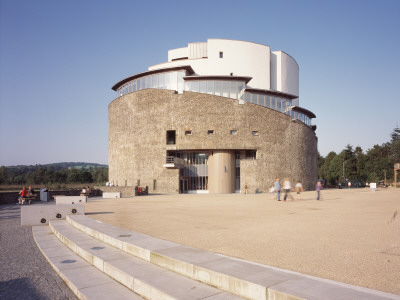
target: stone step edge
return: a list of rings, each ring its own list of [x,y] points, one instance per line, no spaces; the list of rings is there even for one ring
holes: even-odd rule
[[[122,296],[127,294],[127,288],[110,277],[110,283],[94,285],[87,287],[79,288],[68,275],[64,272],[72,269],[61,270],[55,263],[57,257],[49,257],[46,252],[46,250],[42,248],[40,241],[38,239],[38,235],[47,229],[50,234],[51,231],[48,225],[37,225],[32,227],[32,234],[35,242],[40,252],[57,274],[65,283],[68,287],[78,299],[93,300],[109,299],[118,295],[119,300]],[[104,274],[92,266],[91,269],[92,273],[89,273],[86,268],[79,267],[80,273],[86,273],[86,277],[93,276],[93,271],[99,274]],[[70,249],[71,254],[67,257],[73,257],[78,262],[86,262],[71,250]],[[58,242],[60,246],[67,248],[54,234],[52,240],[53,240]],[[100,288],[105,298],[99,297],[98,292]],[[144,299],[137,295],[132,295],[135,300]]]
[[[147,299],[171,299],[169,300],[175,299],[173,295],[168,294],[161,289],[152,285],[144,280],[135,278],[134,276],[119,269],[115,266],[113,266],[112,261],[106,261],[102,258],[82,248],[78,243],[73,241],[57,229],[56,223],[60,224],[60,222],[68,222],[66,221],[51,221],[49,225],[50,229],[59,240],[61,242],[72,251],[78,255],[87,262],[105,274],[135,293]],[[226,294],[222,291],[221,291],[213,296]],[[178,273],[173,276],[183,276]],[[72,227],[80,232],[85,233],[74,227]],[[118,249],[110,245],[112,247],[117,251],[120,249]],[[200,286],[203,283],[197,282]],[[92,237],[92,239],[97,240],[96,238]],[[152,264],[151,263],[146,261],[146,263]],[[169,270],[163,269],[167,272]],[[124,254],[128,255],[130,254],[126,253]],[[188,281],[190,278],[186,278]],[[236,296],[233,298],[237,299]],[[136,259],[140,258],[135,257]]]
[[[129,281],[133,282],[134,278],[131,278],[131,280],[118,280],[114,274],[109,274],[104,268],[104,260],[98,257],[94,259],[92,254],[85,250],[75,243],[66,237],[56,229],[53,225],[54,221],[50,221],[49,225],[50,229],[60,242],[64,244],[68,248],[85,261],[94,266],[96,269],[110,277],[130,290],[134,293],[139,292],[139,295],[146,298],[151,300],[153,294],[160,295],[161,290],[154,293],[148,291],[152,291],[152,287],[147,285],[142,289],[138,291],[133,284],[129,284]],[[165,299],[170,299],[168,295],[161,294]],[[126,273],[124,277],[128,277]],[[90,260],[89,257],[93,257]],[[141,294],[144,292],[146,294]]]
[[[144,248],[142,248],[113,237],[105,233],[89,227],[67,216],[66,220],[73,226],[83,232],[105,243],[136,257],[140,258],[153,264],[200,282],[211,286],[235,295],[249,299],[268,300],[268,291],[267,287],[237,278],[221,273],[199,267],[187,262],[180,261]],[[90,218],[86,216],[88,219],[101,224],[107,224]],[[292,299],[303,299],[293,295]],[[274,291],[274,295],[280,294]]]
[[[220,272],[212,270],[181,260],[147,249],[132,244],[99,231],[75,220],[75,219],[84,218],[90,221],[116,228],[118,227],[101,222],[84,215],[79,216],[67,216],[66,220],[77,229],[110,245],[125,252],[148,261],[154,264],[190,278],[199,281],[228,292],[249,299],[260,299],[264,300],[275,299],[305,299],[314,298],[310,295],[306,295],[302,292],[286,289],[280,290],[280,287],[270,286],[266,286],[236,277]],[[252,265],[257,265],[287,273],[296,275],[300,278],[310,279],[320,283],[346,289],[382,299],[400,299],[400,297],[396,295],[357,286],[325,279],[315,277],[295,272],[280,269],[229,257],[221,254],[216,254],[218,256]],[[150,238],[161,240],[160,239],[148,236]],[[282,282],[284,286],[286,282]]]

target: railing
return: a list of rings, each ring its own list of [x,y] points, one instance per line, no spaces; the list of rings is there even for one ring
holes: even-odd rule
[[[185,165],[185,163],[184,159],[172,156],[167,156],[166,159],[166,164],[184,165]]]

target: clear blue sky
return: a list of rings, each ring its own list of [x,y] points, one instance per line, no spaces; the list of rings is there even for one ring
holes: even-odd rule
[[[300,105],[314,112],[318,117],[312,121],[317,125],[318,149],[324,157],[331,151],[340,152],[348,144],[361,147],[365,151],[377,144],[388,142],[395,126],[400,125],[400,1],[392,0],[363,1],[359,0],[331,1],[217,1],[147,1],[121,0],[111,1],[0,0],[0,165],[39,164],[69,161],[108,163],[108,104],[117,96],[110,86],[127,76],[146,71],[148,66],[167,61],[167,50],[184,47],[191,42],[204,42],[209,38],[217,38],[243,40],[269,45],[272,50],[281,50],[292,56],[300,66]]]

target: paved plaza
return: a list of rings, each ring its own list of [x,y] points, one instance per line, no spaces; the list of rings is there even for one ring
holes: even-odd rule
[[[13,204],[7,205],[0,205],[0,299],[5,300],[54,300],[77,299],[72,292],[64,282],[56,273],[39,250],[33,238],[31,227],[20,227],[20,206]]]
[[[320,277],[400,295],[400,189],[382,189],[374,192],[367,189],[349,189],[344,190],[322,190],[322,201],[317,201],[315,192],[305,192],[301,201],[276,202],[273,194],[177,195],[155,195],[131,198],[111,199],[92,199],[85,205],[87,215],[100,221],[178,243],[259,263]]]

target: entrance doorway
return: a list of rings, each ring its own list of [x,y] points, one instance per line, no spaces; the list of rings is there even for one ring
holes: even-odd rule
[[[179,184],[179,192],[180,194],[187,193],[188,193],[188,180],[186,179],[180,179]]]

